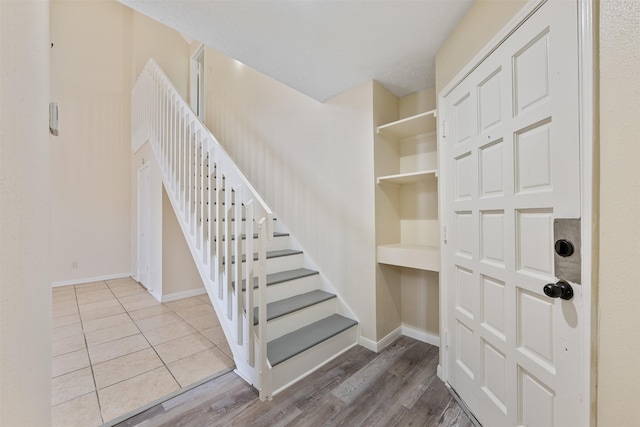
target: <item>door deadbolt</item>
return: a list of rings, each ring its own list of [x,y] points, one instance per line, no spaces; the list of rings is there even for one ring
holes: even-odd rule
[[[555,242],[555,243],[554,247],[555,251],[559,256],[563,257],[567,257],[571,256],[574,252],[574,248],[573,244],[569,241],[565,239],[560,239]]]

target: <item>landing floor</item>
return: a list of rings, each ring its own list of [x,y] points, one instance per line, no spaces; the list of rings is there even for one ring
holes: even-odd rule
[[[255,390],[231,371],[152,408],[118,425],[119,427],[142,426],[286,426],[295,427],[318,426],[418,426],[469,427],[473,426],[436,374],[438,359],[438,348],[406,337],[401,337],[384,350],[377,354],[358,346],[353,348],[297,384],[278,395],[271,402],[260,402]]]
[[[89,427],[97,426],[205,378],[230,368],[233,364],[225,338],[207,295],[161,304],[134,280],[128,278],[53,288],[52,353],[52,426]]]

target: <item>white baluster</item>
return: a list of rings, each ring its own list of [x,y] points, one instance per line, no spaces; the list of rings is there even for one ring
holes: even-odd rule
[[[254,317],[254,287],[247,287],[245,295],[245,303],[247,320],[245,323],[245,334],[244,339],[246,351],[246,359],[249,366],[254,367],[255,363],[255,350]],[[253,233],[254,215],[254,201],[251,200],[246,203],[246,228]],[[254,261],[253,256],[247,256],[245,266],[245,279],[247,283],[253,283],[254,279]],[[254,239],[247,239],[246,243],[245,254],[254,254]]]

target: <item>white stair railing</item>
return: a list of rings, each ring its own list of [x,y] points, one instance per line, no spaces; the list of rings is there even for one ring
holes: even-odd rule
[[[266,240],[273,238],[273,213],[215,138],[193,112],[158,65],[150,58],[132,90],[132,146],[134,153],[147,142],[151,144],[157,162],[162,172],[164,184],[204,284],[215,308],[234,356],[238,373],[259,389],[261,399],[271,399],[271,368],[267,360],[266,331]],[[255,327],[253,310],[255,298],[254,279],[258,282],[258,301],[259,324]],[[246,292],[242,291],[243,273],[246,280]],[[257,261],[252,257],[255,249],[258,254]],[[242,262],[242,254],[246,254],[246,262]],[[241,248],[244,239],[245,251]]]

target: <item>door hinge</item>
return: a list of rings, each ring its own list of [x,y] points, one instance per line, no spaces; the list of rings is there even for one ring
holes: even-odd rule
[[[446,123],[445,120],[442,120],[442,124],[441,127],[442,131],[441,134],[442,132],[442,137],[445,138],[446,138],[446,126],[445,128]]]
[[[445,348],[448,348],[449,346],[449,335],[448,330],[445,330],[444,333],[444,342]]]
[[[447,228],[445,224],[443,227],[443,242],[446,244],[448,240],[447,239]]]

